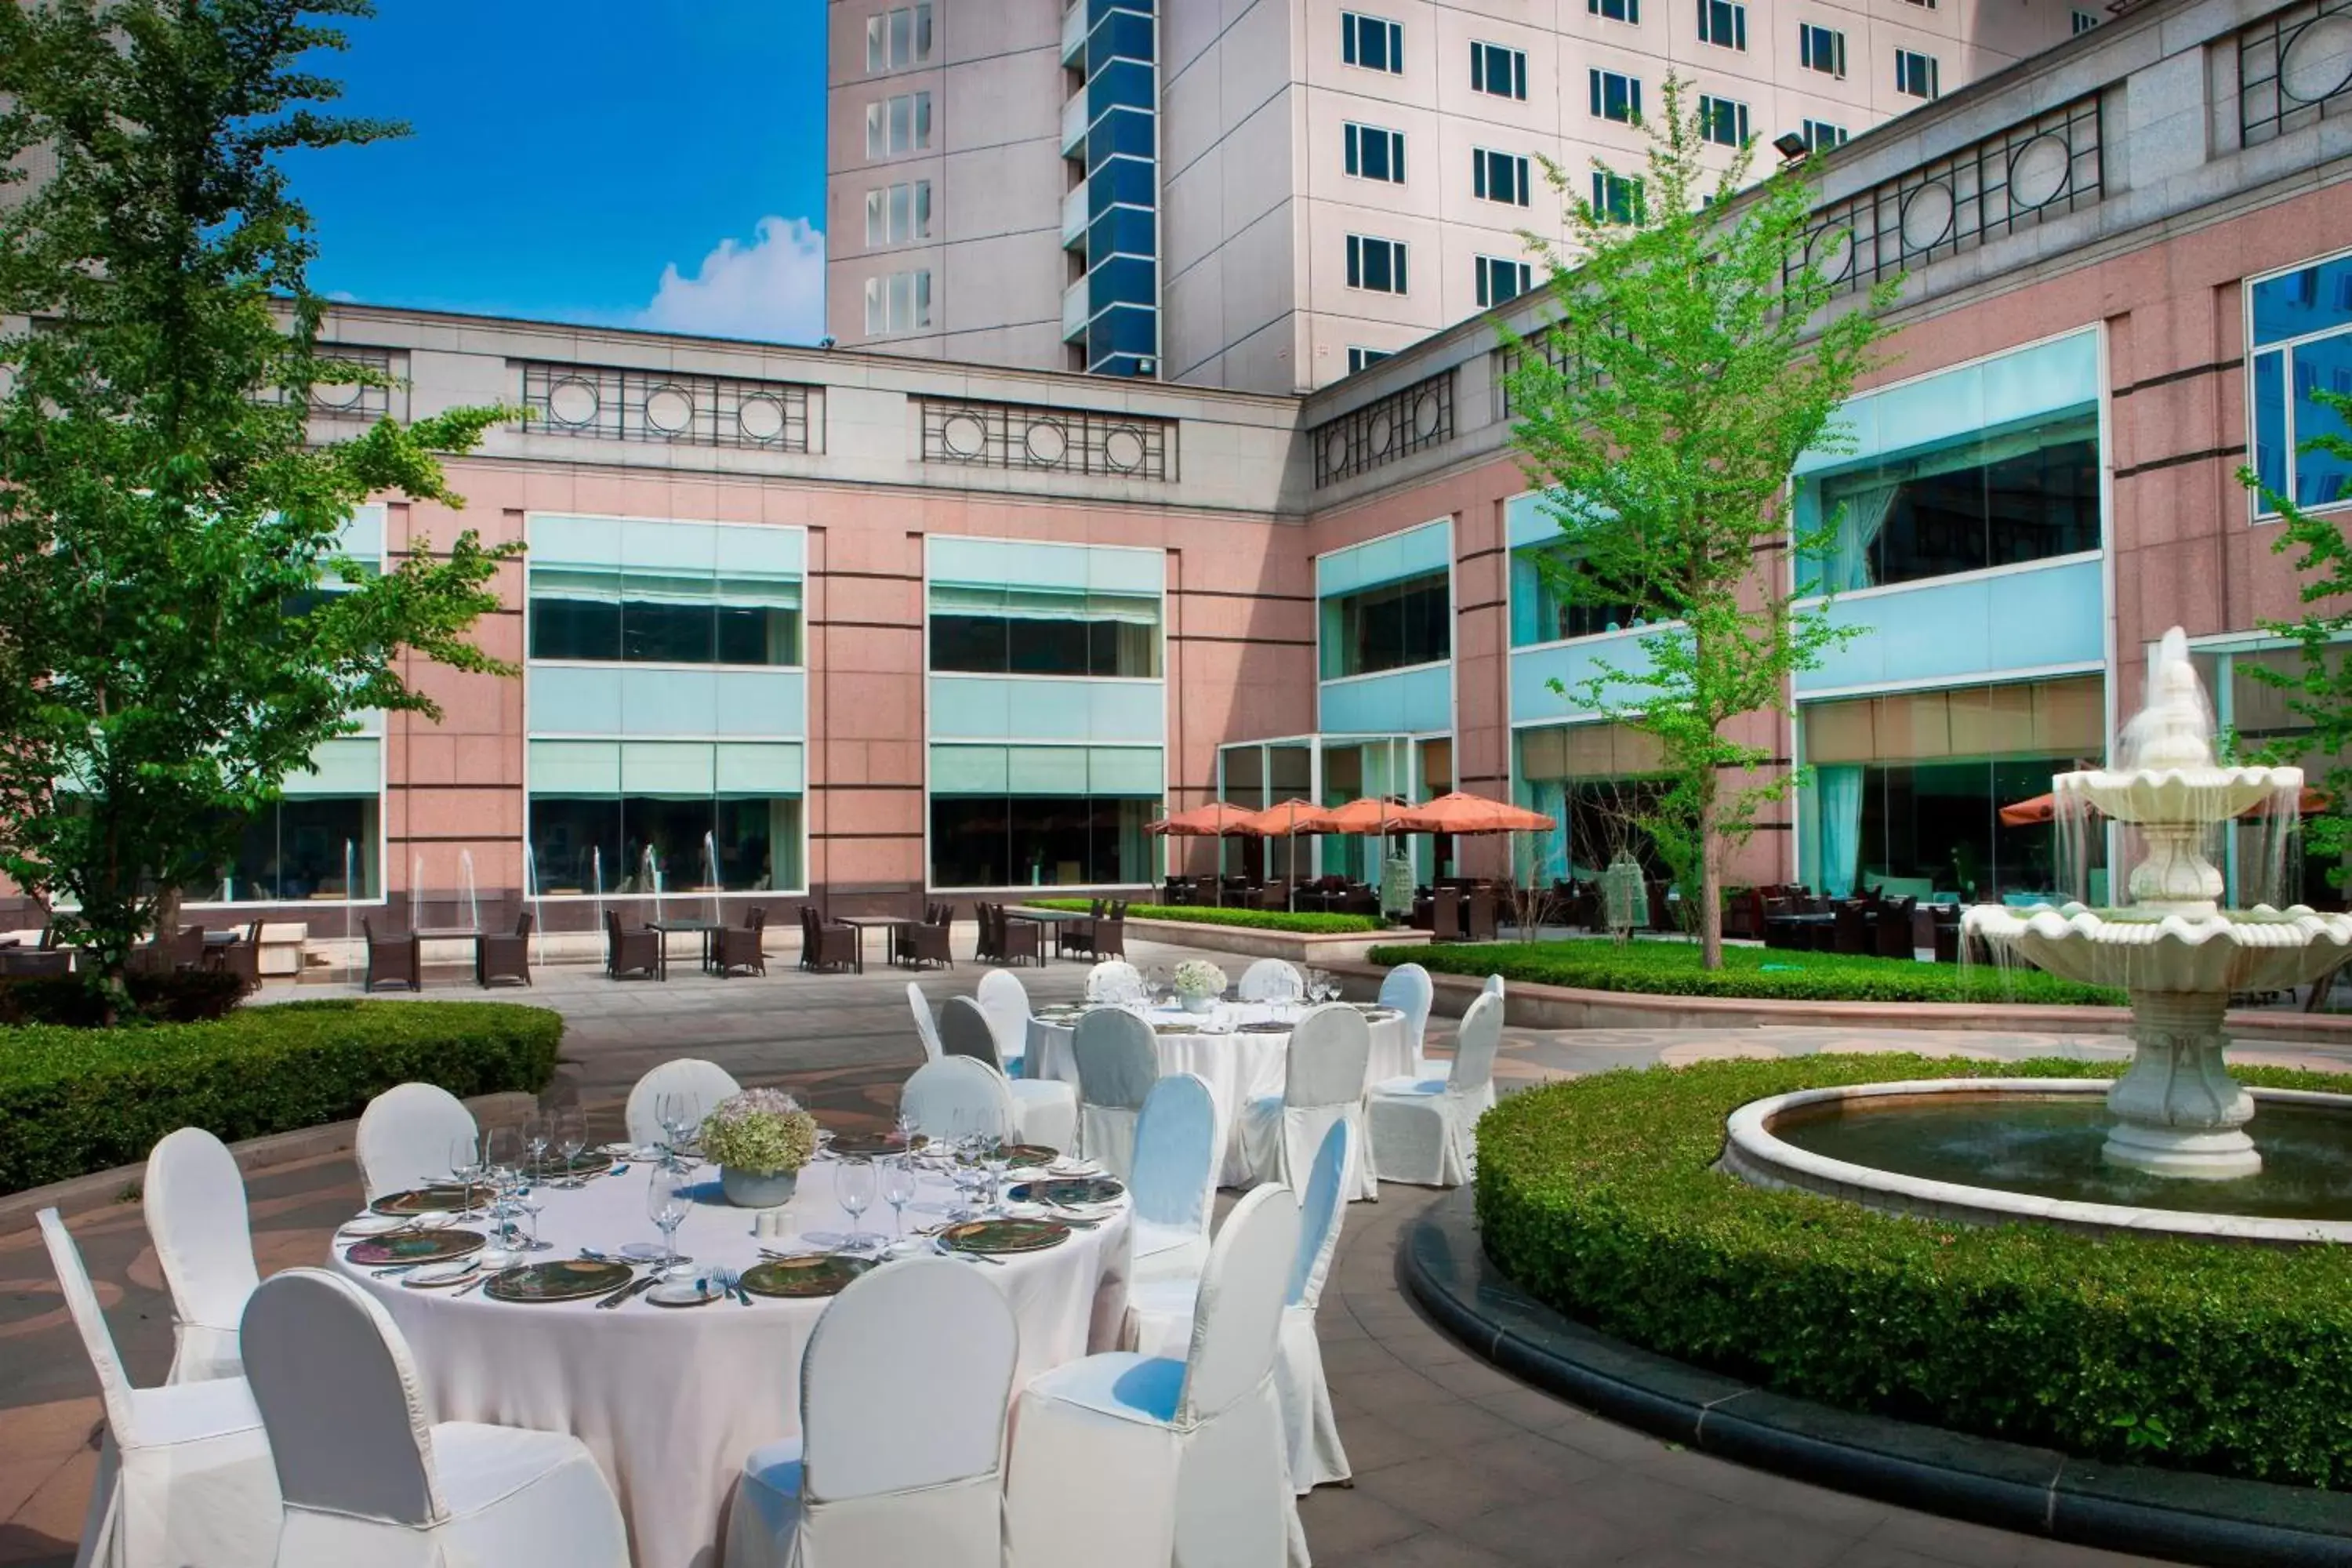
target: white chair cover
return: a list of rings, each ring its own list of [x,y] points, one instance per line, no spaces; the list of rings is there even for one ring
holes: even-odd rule
[[[1425,1030],[1433,1005],[1433,983],[1425,967],[1410,962],[1392,968],[1383,979],[1377,998],[1381,1005],[1398,1009],[1403,1016],[1403,1026],[1416,1079],[1431,1076],[1425,1069]]]
[[[1505,977],[1498,973],[1491,974],[1484,984],[1482,993],[1502,1000],[1506,996],[1506,984]]]
[[[1378,1171],[1384,1179],[1433,1186],[1455,1186],[1468,1182],[1475,1163],[1477,1119],[1493,1104],[1492,1072],[1500,1040],[1504,1005],[1500,996],[1486,992],[1473,1001],[1456,1032],[1455,1053],[1449,1075],[1443,1079],[1400,1079],[1377,1086],[1369,1098],[1368,1115]]]
[[[451,1181],[450,1149],[455,1140],[480,1136],[473,1115],[455,1096],[435,1085],[409,1081],[374,1097],[364,1110],[356,1132],[355,1152],[367,1197],[372,1201],[381,1195]]]
[[[1240,1001],[1275,1003],[1297,1001],[1305,995],[1305,980],[1297,968],[1286,961],[1267,957],[1255,962],[1245,970],[1236,990]]]
[[[1055,1079],[1034,1079],[1012,1077],[1001,1058],[1001,1037],[982,1006],[971,998],[950,997],[942,1007],[939,1024],[945,1056],[978,1060],[1004,1079],[1016,1108],[1016,1131],[1020,1140],[1062,1151],[1076,1149],[1079,1136],[1076,1087]],[[1021,1025],[1025,1037],[1026,1014]]]
[[[950,1054],[918,1068],[901,1089],[900,1109],[920,1131],[935,1139],[950,1138],[961,1131],[1008,1138],[1017,1136],[1018,1118],[1007,1081],[989,1064]]]
[[[927,1568],[1003,1568],[1002,1453],[1018,1344],[1018,1324],[1003,1293],[978,1270],[942,1259],[913,1260],[854,1281],[818,1320],[803,1356],[800,1436],[761,1447],[748,1458],[730,1519],[727,1568],[858,1568],[900,1563]]]
[[[1142,974],[1133,964],[1121,958],[1110,958],[1097,963],[1090,969],[1086,984],[1086,1000],[1096,1003],[1123,1003],[1147,1000],[1148,994]]]
[[[1124,1182],[1133,1171],[1139,1113],[1158,1080],[1160,1065],[1155,1037],[1149,1023],[1137,1015],[1115,1008],[1100,1008],[1084,1015],[1076,1026],[1072,1047],[1078,1076],[1079,1147],[1085,1156]]]
[[[131,1385],[77,1247],[55,1208],[40,1210],[37,1220],[68,1308],[99,1380],[106,1426],[76,1568],[231,1567],[268,1562],[277,1545],[280,1513],[278,1484],[265,1432],[246,1379],[233,1375],[141,1390]]]
[[[1223,1146],[1213,1095],[1205,1080],[1192,1073],[1160,1078],[1150,1090],[1137,1121],[1133,1176],[1129,1182],[1131,1254],[1130,1279],[1139,1282],[1170,1277],[1193,1288],[1208,1256],[1216,1181]]]
[[[1034,1380],[1021,1396],[1005,1496],[1009,1561],[1022,1568],[1267,1568],[1306,1557],[1284,1459],[1272,1365],[1299,1233],[1298,1204],[1287,1190],[1263,1185],[1243,1197],[1220,1230],[1203,1272],[1192,1339],[1184,1362],[1114,1351],[1060,1367]]]
[[[464,1423],[428,1424],[407,1343],[387,1313],[354,1283],[324,1270],[299,1268],[276,1274],[254,1292],[244,1321],[244,1346],[253,1395],[268,1428],[285,1502],[275,1562],[281,1568],[309,1568],[326,1563],[368,1568],[454,1568],[457,1564],[530,1562],[628,1568],[628,1548],[619,1505],[583,1444],[565,1434]]]
[[[926,1060],[938,1060],[944,1052],[934,1016],[919,984],[909,981],[906,988]]]
[[[667,1137],[657,1118],[660,1097],[667,1093],[691,1096],[698,1109],[696,1121],[709,1115],[723,1100],[740,1091],[740,1083],[717,1064],[699,1058],[681,1058],[659,1064],[642,1076],[631,1089],[624,1115],[628,1141],[636,1145],[662,1143]]]
[[[1348,1193],[1351,1200],[1377,1200],[1379,1173],[1366,1137],[1364,1104],[1370,1041],[1365,1015],[1347,1004],[1334,1003],[1309,1009],[1292,1032],[1284,1095],[1250,1100],[1240,1117],[1241,1154],[1255,1180],[1277,1182],[1297,1189],[1330,1124],[1344,1120],[1352,1131]]]
[[[1028,1022],[1033,1010],[1024,984],[1017,975],[1005,969],[991,969],[982,975],[977,986],[977,1000],[997,1042],[998,1066],[1011,1076],[1020,1076],[1026,1049]]]
[[[174,1355],[166,1383],[180,1384],[241,1374],[237,1329],[247,1300],[259,1280],[252,1247],[246,1189],[232,1152],[212,1133],[192,1126],[175,1131],[155,1144],[147,1163],[142,1190],[146,1223],[174,1309]]]
[[[1340,1191],[1349,1162],[1349,1129],[1334,1122],[1318,1151],[1307,1190],[1298,1250],[1293,1261],[1274,1373],[1290,1478],[1295,1493],[1303,1496],[1315,1487],[1346,1479],[1351,1473],[1339,1435],[1315,1328],[1315,1314],[1339,1240],[1345,1206]],[[1120,1346],[1151,1357],[1181,1353],[1191,1342],[1198,1281],[1162,1279],[1131,1289]]]

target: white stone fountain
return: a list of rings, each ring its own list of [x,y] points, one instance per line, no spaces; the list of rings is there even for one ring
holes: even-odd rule
[[[2316,913],[2305,906],[2226,912],[2219,907],[2224,880],[2205,852],[2211,829],[2266,804],[2277,832],[2294,820],[2304,779],[2296,767],[2224,767],[2214,761],[2212,718],[2179,627],[2166,634],[2150,670],[2147,703],[2123,731],[2117,771],[2077,771],[2053,779],[2058,820],[2084,823],[2101,816],[2137,826],[2147,853],[2130,876],[2131,908],[2096,910],[2075,903],[2020,911],[1983,905],[1968,910],[1963,926],[1994,948],[2072,980],[2127,990],[2134,1014],[2135,1058],[2105,1100],[2116,1120],[2103,1150],[2107,1162],[2163,1176],[2223,1181],[2255,1174],[2263,1163],[2247,1130],[2255,1102],[2226,1071],[2223,1016],[2232,992],[2287,988],[2316,977],[2352,952],[2352,915]]]

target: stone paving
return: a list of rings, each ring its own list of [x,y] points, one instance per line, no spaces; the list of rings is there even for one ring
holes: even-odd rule
[[[1397,1287],[1393,1258],[1400,1227],[1437,1194],[1390,1185],[1378,1205],[1353,1205],[1318,1325],[1357,1485],[1319,1489],[1301,1508],[1318,1563],[1367,1568],[1517,1563],[1731,1564],[1738,1568],[2076,1568],[2138,1561],[1967,1524],[1816,1488],[1693,1453],[1591,1415],[1477,1361],[1428,1323]],[[568,1019],[563,1073],[578,1082],[602,1135],[618,1129],[618,1100],[646,1068],[677,1054],[705,1055],[746,1081],[790,1085],[835,1126],[886,1124],[899,1084],[920,1058],[904,994],[907,974],[877,966],[864,976],[711,980],[682,968],[667,984],[609,984],[588,969],[551,969],[517,999],[558,1008]],[[29,1225],[0,1233],[0,1564],[70,1564],[92,1474],[99,1399],[37,1235]],[[1806,1029],[1549,1031],[1509,1028],[1497,1069],[1505,1091],[1555,1076],[1725,1056],[1795,1056],[1824,1050],[2119,1057],[2116,1037]],[[159,1381],[170,1358],[170,1308],[135,1201],[71,1217],[134,1383]],[[334,1226],[360,1205],[356,1172],[341,1153],[276,1166],[249,1177],[257,1249],[264,1272],[320,1259]],[[1039,1001],[1076,995],[1085,967],[1063,963],[1022,974]],[[2241,1059],[2347,1067],[2324,1048],[2248,1044]],[[930,1002],[971,990],[981,970],[970,965],[920,978]],[[1139,963],[1174,962],[1185,950],[1138,947]],[[455,984],[434,988],[423,1001],[479,994]],[[1437,1019],[1431,1042],[1444,1050],[1452,1022]]]

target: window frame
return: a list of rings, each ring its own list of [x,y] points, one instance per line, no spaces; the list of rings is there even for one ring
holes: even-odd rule
[[[931,269],[927,267],[870,275],[865,279],[866,334],[868,338],[891,337],[929,331],[931,327],[932,289]],[[895,292],[900,279],[907,280],[908,325],[889,325],[896,308]],[[883,325],[876,328],[877,300]]]
[[[1924,51],[1898,45],[1895,47],[1896,90],[1898,95],[1913,97],[1924,101],[1935,101],[1940,97],[1939,63],[1937,58]],[[1917,74],[1916,67],[1925,66],[1925,92],[1914,91],[1910,83],[1912,77]]]
[[[1527,100],[1527,50],[1511,46],[1475,39],[1470,42],[1472,91],[1523,103]],[[1506,67],[1505,76],[1508,79],[1501,89],[1491,85],[1495,58],[1499,56]]]
[[[919,243],[930,239],[931,183],[927,179],[896,182],[867,189],[866,211],[866,247],[870,250]],[[897,205],[901,192],[905,193],[904,233],[896,233],[901,216]]]
[[[1700,42],[1744,53],[1748,50],[1747,31],[1747,6],[1743,0],[1697,0],[1698,37]],[[1715,36],[1711,20],[1718,10],[1729,18],[1733,37],[1728,40]]]
[[[1377,236],[1351,232],[1346,235],[1347,255],[1347,287],[1360,291],[1402,297],[1409,295],[1409,254],[1407,241]],[[1388,258],[1388,271],[1394,287],[1380,287],[1364,280],[1370,277],[1370,247],[1383,247]]]
[[[1474,199],[1525,208],[1531,205],[1530,159],[1526,155],[1497,149],[1473,146]],[[1510,187],[1512,195],[1496,195],[1497,184],[1494,173],[1499,167],[1507,175],[1503,183]]]
[[[888,7],[869,16],[866,20],[866,73],[871,77],[929,64],[935,47],[933,0],[917,0],[911,5]],[[893,25],[901,16],[907,18],[908,47],[905,57],[900,58]]]
[[[1358,374],[1392,356],[1398,351],[1375,349],[1360,345],[1349,345],[1346,350],[1349,374]]]
[[[1643,118],[1641,79],[1632,73],[1594,66],[1589,68],[1590,108],[1591,116],[1610,122],[1632,126],[1638,125]],[[1623,85],[1622,102],[1626,111],[1623,115],[1610,113],[1610,85],[1612,81]]]
[[[1637,26],[1640,23],[1639,0],[1588,0],[1588,14],[1604,20]]]
[[[1361,121],[1347,121],[1343,122],[1343,171],[1348,177],[1402,186],[1406,184],[1405,136],[1402,131]],[[1382,138],[1386,146],[1385,157],[1391,172],[1383,174],[1363,173],[1362,150],[1369,138]]]
[[[1364,12],[1342,11],[1340,15],[1342,65],[1399,77],[1403,74],[1402,53],[1402,26],[1400,21]],[[1362,41],[1370,29],[1380,28],[1384,62],[1371,65],[1361,58],[1366,52]]]
[[[1848,128],[1832,122],[1806,118],[1801,121],[1801,133],[1811,151],[1817,153],[1843,146],[1852,137]],[[1833,136],[1823,138],[1818,132],[1831,132]]]
[[[1531,262],[1481,253],[1473,256],[1476,303],[1480,310],[1495,309],[1533,291],[1534,282]],[[1507,294],[1494,298],[1492,284],[1495,273],[1507,268],[1515,275],[1517,286]]]
[[[2352,248],[2325,253],[2245,278],[2241,281],[2242,342],[2245,345],[2241,374],[2245,417],[2247,465],[2259,468],[2261,399],[2256,389],[2257,362],[2267,355],[2280,355],[2284,492],[2292,499],[2296,482],[2297,446],[2293,351],[2305,345],[2340,338],[2352,340],[2352,304],[2348,304],[2339,325],[2258,343],[2253,304],[2258,285],[2340,263],[2352,267]],[[2284,522],[2284,513],[2265,510],[2260,484],[2247,490],[2250,525],[2258,527]],[[2343,494],[2335,501],[2295,504],[2305,513],[2315,515],[2352,509],[2352,483],[2347,483]]]
[[[1698,100],[1697,110],[1701,122],[1702,138],[1709,144],[1737,149],[1749,141],[1750,108],[1745,101],[1702,93]],[[1731,111],[1735,138],[1727,142],[1716,135],[1717,111],[1727,109]]]
[[[1645,198],[1643,180],[1637,176],[1622,175],[1604,168],[1591,171],[1592,185],[1592,208],[1600,220],[1612,225],[1636,226],[1643,222],[1645,215]],[[1621,188],[1630,193],[1629,216],[1618,216],[1618,205],[1611,198]]]
[[[1842,81],[1848,76],[1844,31],[1823,25],[1799,20],[1801,68],[1809,69]],[[1832,64],[1825,65],[1816,58],[1815,37],[1827,40]]]

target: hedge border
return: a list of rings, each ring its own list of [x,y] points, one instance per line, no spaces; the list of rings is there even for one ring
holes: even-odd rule
[[[1127,914],[1133,919],[1278,931],[1309,935],[1354,935],[1379,932],[1389,929],[1384,923],[1369,916],[1308,912],[1274,911],[1221,908],[1214,906],[1167,906],[1130,903]],[[1032,908],[1090,911],[1093,900],[1077,899],[1030,899],[1023,901]]]
[[[502,1003],[352,1000],[295,1002],[247,1007],[216,1022],[101,1030],[47,1026],[0,1029],[0,1193],[12,1193],[143,1161],[154,1142],[180,1126],[201,1126],[230,1142],[351,1119],[376,1094],[404,1080],[433,1082],[463,1099],[506,1090],[540,1091],[553,1074],[563,1030],[562,1015],[545,1009]]]
[[[1638,939],[1624,948],[1599,938],[1540,942],[1434,943],[1424,946],[1373,947],[1369,962],[1388,966],[1414,961],[1431,971],[1478,977],[1500,973],[1507,981],[1621,994],[1779,1001],[1957,1004],[2005,1003],[2057,1005],[2123,1005],[2125,993],[2075,984],[2031,968],[1975,968],[1892,959],[1727,945],[1725,968],[1712,972],[1697,967],[1696,944]],[[1674,961],[1680,954],[1691,955],[1686,964]]]
[[[1609,1073],[1510,1096],[1482,1121],[1475,1207],[1490,1257],[1527,1294],[1605,1334],[1796,1398],[2086,1457],[2306,1485],[2345,1485],[2352,1472],[2352,1303],[2342,1258],[2326,1247],[2272,1248],[2144,1236],[2089,1237],[2029,1225],[1975,1227],[1892,1215],[1812,1194],[1753,1187],[1715,1169],[1727,1114],[1748,1100],[1800,1089],[1927,1077],[2086,1077],[2119,1073],[2122,1064],[1825,1056]],[[2241,1067],[2248,1083],[2346,1091],[2344,1076]]]

